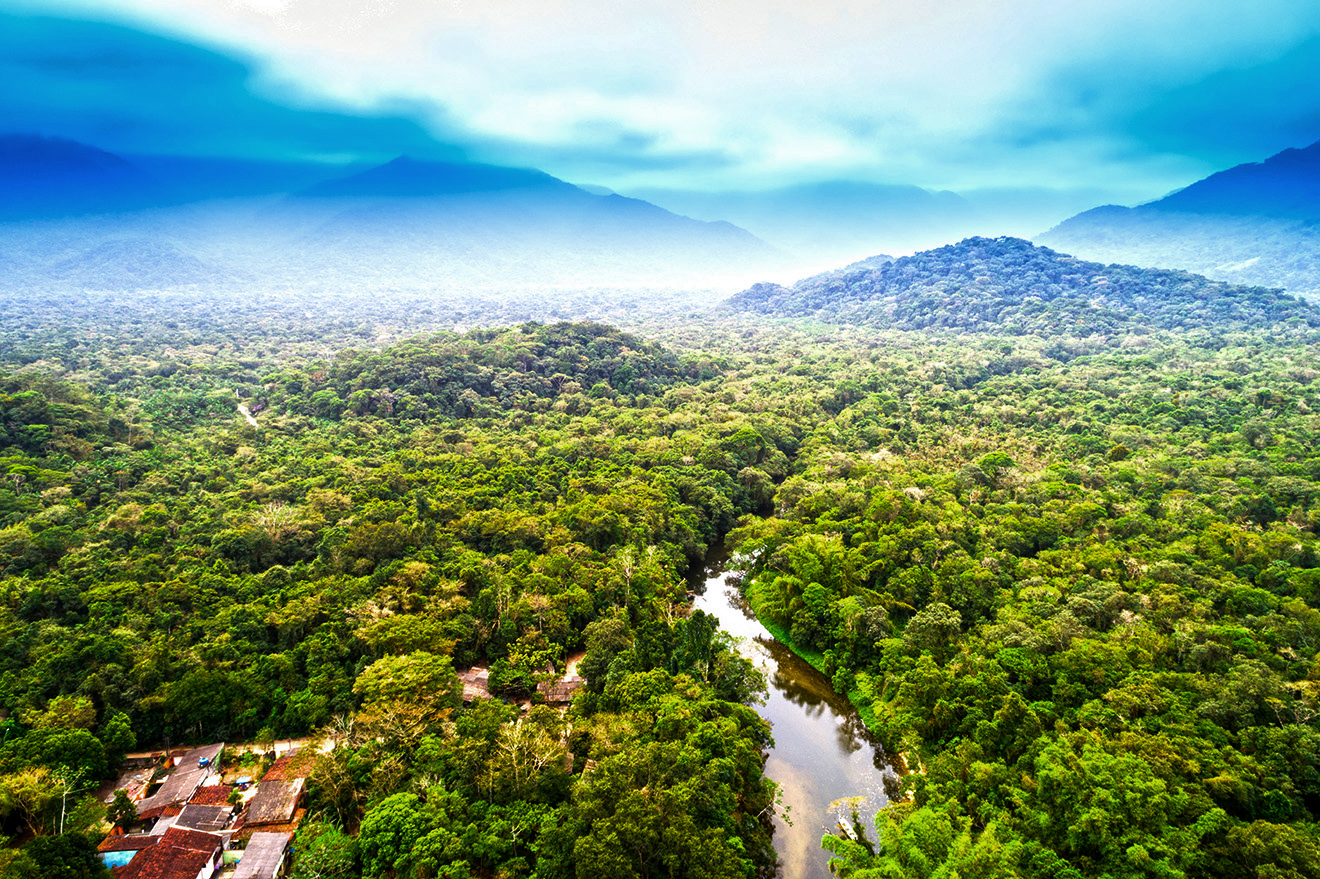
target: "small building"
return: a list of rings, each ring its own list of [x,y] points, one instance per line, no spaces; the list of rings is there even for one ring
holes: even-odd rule
[[[126,769],[118,778],[106,796],[104,801],[108,804],[113,802],[115,791],[123,790],[131,802],[138,803],[145,794],[154,771],[154,767],[138,767]]]
[[[463,687],[463,693],[462,698],[464,703],[469,703],[478,698],[491,698],[491,693],[489,689],[489,668],[473,667],[457,675]]]
[[[307,778],[311,774],[317,754],[316,749],[292,749],[276,759],[266,771],[262,778],[263,783],[270,780],[286,780],[296,778]]]
[[[125,867],[141,851],[158,843],[160,838],[156,836],[140,834],[132,835],[113,835],[106,838],[99,844],[98,849],[101,859],[106,866],[112,868]]]
[[[220,784],[199,787],[188,801],[189,804],[208,805],[212,806],[229,805],[229,798],[236,787]]]
[[[244,827],[267,825],[286,824],[293,821],[302,797],[305,783],[304,778],[284,779],[274,779],[264,778],[259,784],[256,793],[248,803],[242,821]]]
[[[219,833],[228,826],[233,816],[233,807],[228,804],[220,805],[210,805],[191,803],[184,807],[180,813],[173,821],[173,826],[215,833]]]
[[[254,832],[248,841],[233,875],[233,879],[275,879],[284,869],[293,833]]]
[[[215,774],[224,744],[218,743],[190,750],[178,758],[177,765],[160,783],[156,790],[138,804],[138,817],[145,820],[158,817],[165,812],[166,807],[187,803],[200,787]]]
[[[118,874],[118,879],[211,879],[222,862],[223,842],[221,836],[201,831],[177,828],[171,828],[158,837],[155,844],[140,850]]]
[[[566,704],[572,701],[573,696],[584,684],[584,680],[581,676],[574,674],[569,674],[558,680],[545,681],[538,684],[537,689],[544,697],[546,702],[550,704]]]

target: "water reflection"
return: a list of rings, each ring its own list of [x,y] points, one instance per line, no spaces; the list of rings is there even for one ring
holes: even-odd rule
[[[767,759],[766,774],[780,784],[792,825],[777,819],[774,838],[784,879],[828,879],[828,854],[819,847],[822,836],[850,818],[853,797],[864,827],[872,828],[875,813],[885,804],[882,755],[870,740],[857,713],[844,697],[834,692],[827,678],[770,636],[750,612],[736,589],[728,583],[729,575],[712,566],[694,606],[717,617],[722,627],[740,640],[740,649],[765,672],[770,689],[766,704],[757,710],[771,723],[775,744]]]

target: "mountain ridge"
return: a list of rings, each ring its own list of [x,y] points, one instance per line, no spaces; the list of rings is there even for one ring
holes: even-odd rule
[[[1320,144],[1284,150],[1260,162],[1241,164],[1215,173],[1155,201],[1133,207],[1106,205],[1078,213],[1036,237],[1037,241],[1098,260],[1180,268],[1223,281],[1280,287],[1306,296],[1320,296]]]
[[[177,285],[226,287],[256,279],[278,290],[311,284],[386,289],[513,285],[650,284],[706,287],[747,283],[751,272],[775,265],[782,255],[749,232],[726,222],[695,220],[638,199],[591,193],[539,170],[400,157],[372,167],[340,169],[258,163],[249,165],[266,184],[304,180],[316,172],[340,173],[286,193],[261,194],[248,185],[228,194],[224,188],[243,181],[241,160],[156,160],[154,167],[175,171],[170,186],[157,186],[125,159],[82,143],[39,140],[13,141],[34,148],[38,160],[53,168],[82,164],[95,179],[127,179],[127,185],[92,185],[93,202],[66,203],[58,198],[61,181],[78,175],[26,175],[18,157],[0,167],[0,175],[26,179],[25,198],[1,201],[0,250],[16,263],[3,282],[12,287],[74,289],[155,289]],[[208,169],[217,173],[213,184],[203,179]],[[154,238],[160,246],[141,246]]]
[[[1021,239],[972,237],[955,244],[896,259],[865,262],[852,267],[806,278],[789,287],[759,283],[723,303],[726,309],[775,317],[808,317],[823,321],[903,330],[1000,331],[1084,336],[1134,330],[1187,329],[1230,329],[1236,326],[1271,324],[1298,318],[1305,326],[1320,327],[1320,310],[1274,289],[1230,285],[1185,272],[1089,262]]]

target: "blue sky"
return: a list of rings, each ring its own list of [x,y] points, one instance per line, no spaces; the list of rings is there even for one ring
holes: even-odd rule
[[[640,186],[720,190],[848,178],[949,189],[1040,187],[1094,191],[1105,200],[1128,203],[1153,198],[1220,168],[1320,140],[1320,5],[1310,0],[1259,0],[1250,6],[1211,0],[995,0],[683,2],[568,0],[140,0],[45,2],[13,1],[0,3],[0,115],[6,128],[82,139],[115,151],[382,160],[404,152],[534,166],[566,179],[627,189]]]

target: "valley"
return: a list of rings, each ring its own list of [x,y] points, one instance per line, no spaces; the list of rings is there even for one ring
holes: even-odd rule
[[[58,812],[57,780],[98,781],[124,752],[158,744],[313,737],[335,743],[310,766],[293,875],[769,875],[790,854],[793,875],[855,875],[934,864],[978,875],[1188,875],[1310,874],[1320,862],[1315,846],[1318,581],[1315,309],[1300,299],[1168,273],[1096,268],[1014,239],[976,239],[911,258],[878,260],[788,287],[757,286],[720,304],[586,292],[561,299],[247,298],[105,293],[82,299],[30,293],[5,300],[3,529],[6,732],[0,762],[9,826]],[[745,596],[767,627],[822,671],[798,710],[847,695],[839,733],[898,762],[882,794],[872,779],[855,792],[893,805],[854,827],[792,803],[806,772],[836,772],[793,738],[794,720],[758,705],[780,699],[780,672],[743,658],[734,616],[686,595],[710,548],[723,542],[740,555]],[[580,653],[583,688],[568,707],[537,704],[537,685]],[[456,672],[480,664],[495,698],[463,704]],[[85,802],[64,835],[96,833],[96,806]],[[626,328],[552,318],[552,311],[596,313]],[[72,857],[10,848],[6,864]],[[807,766],[794,770],[772,758],[782,744]],[[235,389],[260,426],[235,413]]]

